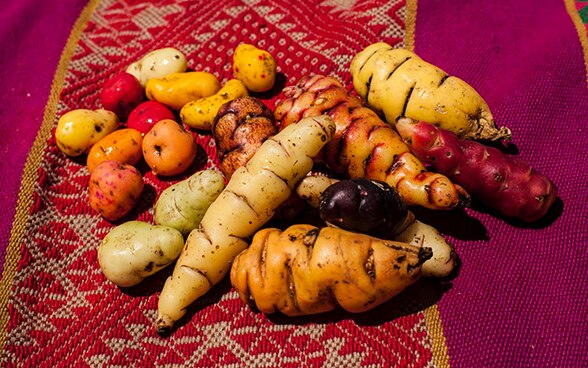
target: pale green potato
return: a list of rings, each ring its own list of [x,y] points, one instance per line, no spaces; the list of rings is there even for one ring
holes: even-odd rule
[[[145,278],[163,269],[177,259],[184,245],[184,238],[178,230],[166,226],[154,225],[139,221],[128,221],[114,228],[105,236],[98,249],[98,260],[102,271],[108,280],[121,287],[129,287],[138,284]]]
[[[164,190],[159,197],[155,205],[154,212],[155,224],[171,227],[176,229],[186,236],[199,225],[205,213],[211,204],[219,195],[225,186],[224,177],[220,171],[212,169],[208,169],[197,172],[190,177],[171,186]]]

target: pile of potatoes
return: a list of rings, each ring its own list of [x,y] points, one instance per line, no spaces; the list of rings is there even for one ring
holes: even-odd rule
[[[98,259],[106,278],[121,287],[132,286],[176,260],[181,252],[185,238],[191,230],[197,227],[208,207],[224,189],[227,179],[223,172],[215,169],[201,170],[176,183],[160,193],[154,207],[154,224],[137,221],[123,221],[141,200],[144,189],[144,178],[138,168],[139,162],[144,161],[155,175],[172,179],[188,173],[196,157],[198,147],[194,135],[195,130],[212,131],[215,118],[221,106],[230,101],[269,90],[275,85],[276,63],[271,54],[252,45],[239,44],[234,51],[234,77],[223,84],[213,73],[189,70],[186,56],[179,50],[169,47],[152,51],[106,81],[99,92],[102,108],[93,110],[84,108],[68,111],[59,118],[55,132],[56,146],[68,157],[85,157],[89,176],[89,205],[105,219],[117,225],[104,239],[99,248]],[[231,134],[227,130],[219,129],[220,134]]]

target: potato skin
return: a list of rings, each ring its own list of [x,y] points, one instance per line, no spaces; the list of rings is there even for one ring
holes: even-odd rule
[[[98,262],[106,278],[118,286],[123,287],[128,287],[136,285],[146,277],[159,271],[174,261],[179,255],[184,243],[183,235],[175,229],[139,221],[128,221],[117,226],[108,233],[101,243],[98,249]]]
[[[141,160],[142,156],[142,142],[143,138],[142,133],[135,129],[129,128],[116,130],[109,134],[93,145],[88,154],[87,159],[87,168],[91,174],[96,166],[100,163],[107,160],[114,160],[135,166]]]
[[[244,166],[266,139],[276,134],[278,129],[273,116],[273,112],[258,98],[247,96],[230,101],[221,106],[214,121],[212,132],[217,144],[217,153],[220,163],[220,169],[228,180],[237,168]]]
[[[160,102],[176,111],[180,111],[183,106],[191,101],[213,95],[220,90],[221,85],[217,77],[211,73],[199,71],[175,73],[167,75],[162,78],[152,78],[147,82],[145,92],[148,99]]]
[[[116,221],[127,215],[138,202],[143,191],[144,185],[142,176],[138,170],[133,166],[121,163],[115,160],[107,160],[97,165],[90,176],[89,189],[89,201],[92,208],[98,212],[106,219],[110,221]]]
[[[197,152],[197,144],[191,132],[187,130],[180,124],[173,120],[165,119],[156,123],[148,133],[144,136],[142,146],[143,156],[148,165],[152,170],[154,174],[164,176],[172,176],[182,173],[187,170],[194,160]]]
[[[350,66],[354,88],[368,106],[382,116],[390,125],[395,125],[397,120],[402,117],[426,121],[453,132],[461,138],[480,140],[507,140],[511,138],[511,130],[507,127],[497,127],[488,104],[476,90],[464,81],[423,60],[417,54],[405,49],[395,48],[384,42],[377,42],[368,46],[353,57]]]
[[[282,231],[276,228],[265,228],[256,232],[249,247],[237,255],[231,267],[230,276],[231,283],[244,303],[253,304],[263,313],[273,313],[277,311],[289,316],[307,315],[326,312],[339,307],[353,313],[365,312],[396,296],[420,278],[422,263],[431,257],[431,250],[406,243],[385,240],[332,227],[319,228],[304,224],[295,224]]]
[[[100,95],[100,99],[104,109],[114,112],[121,120],[126,119],[131,111],[145,99],[144,89],[136,77],[126,72],[122,72],[114,75],[104,83]]]

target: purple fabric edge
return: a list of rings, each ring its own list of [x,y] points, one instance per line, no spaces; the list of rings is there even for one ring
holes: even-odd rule
[[[3,184],[0,188],[0,198],[4,199],[0,215],[0,275],[4,270],[4,265],[25,164],[31,148],[41,125],[51,86],[60,57],[75,22],[83,9],[87,4],[87,0],[63,1],[54,0],[44,1],[25,0],[5,3],[0,14],[0,39],[4,54],[0,61],[0,80],[2,84],[0,91],[0,116],[2,120],[0,124],[0,135],[4,143],[0,146],[0,153],[5,159],[0,161],[0,171],[3,177]]]
[[[534,168],[552,178],[558,187],[562,204],[561,214],[543,227],[519,228],[485,214],[473,213],[486,237],[457,238],[455,242],[464,264],[450,291],[438,303],[451,366],[468,367],[512,367],[585,366],[588,353],[588,311],[585,298],[588,282],[586,274],[588,235],[586,231],[588,198],[585,189],[588,182],[586,156],[588,106],[585,61],[579,36],[563,0],[536,1],[448,2],[418,1],[414,49],[422,58],[467,81],[480,91],[491,107],[497,121],[512,128],[519,155],[531,163]],[[455,226],[468,226],[460,222]]]

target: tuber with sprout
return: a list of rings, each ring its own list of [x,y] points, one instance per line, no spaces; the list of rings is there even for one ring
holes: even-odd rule
[[[419,279],[423,262],[431,257],[431,249],[405,243],[383,240],[363,234],[355,233],[332,227],[318,228],[311,225],[297,224],[289,227],[283,232],[275,228],[262,229],[256,233],[249,248],[238,254],[232,266],[230,275],[231,283],[244,303],[255,305],[262,313],[273,313],[277,311],[289,316],[307,315],[327,312],[339,307],[353,313],[365,312],[392,298]]]
[[[429,123],[404,118],[399,120],[396,126],[403,139],[408,143],[415,155],[434,169],[450,177],[479,199],[483,203],[506,216],[520,219],[526,222],[533,222],[543,218],[557,198],[557,188],[550,179],[536,171],[525,161],[518,157],[507,155],[497,148],[487,146],[477,141],[460,139],[453,133],[447,130],[440,129]]]
[[[279,205],[288,199],[297,183],[312,169],[313,159],[334,134],[335,124],[329,116],[318,116],[302,120],[290,126],[264,142],[246,164],[235,171],[223,191],[210,205],[203,217],[198,228],[191,231],[172,274],[166,281],[159,298],[156,326],[159,333],[167,331],[185,314],[188,307],[201,296],[222,280],[229,271],[234,258],[249,245],[249,239],[257,230],[271,219]]]
[[[355,89],[369,107],[383,116],[389,124],[394,125],[399,118],[404,117],[426,121],[453,132],[461,138],[491,140],[511,139],[511,131],[506,127],[498,128],[488,105],[477,91],[463,80],[449,75],[437,67],[425,61],[413,52],[405,49],[395,48],[383,42],[378,42],[368,46],[352,58],[350,69]]]
[[[438,210],[451,209],[469,204],[469,196],[465,190],[452,182],[442,174],[427,171],[425,167],[410,151],[408,147],[390,125],[381,120],[375,112],[364,106],[359,98],[350,94],[338,79],[332,77],[315,75],[311,77],[303,77],[297,85],[286,87],[283,91],[284,99],[277,103],[274,113],[277,122],[281,129],[306,117],[327,114],[334,120],[337,128],[334,138],[326,145],[318,159],[323,160],[330,170],[339,176],[353,178],[367,178],[384,181],[397,189],[405,202],[409,205],[416,205]]]

